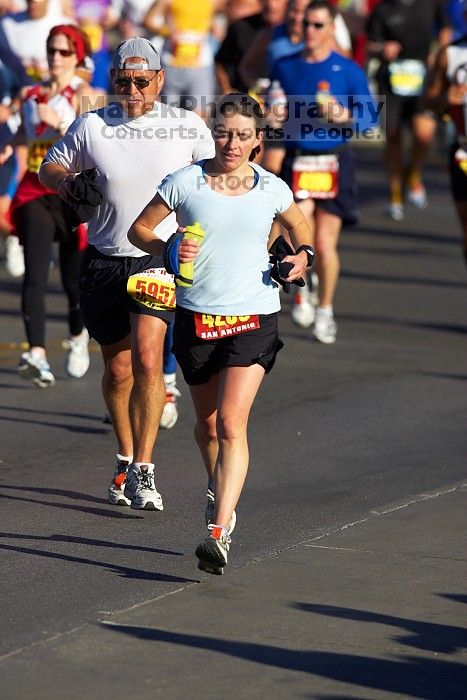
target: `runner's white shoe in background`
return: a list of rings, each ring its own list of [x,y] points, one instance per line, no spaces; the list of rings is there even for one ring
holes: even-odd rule
[[[337,326],[334,319],[332,311],[318,307],[316,313],[315,323],[313,331],[313,335],[320,343],[329,344],[335,343],[337,331]]]
[[[136,509],[156,510],[161,511],[163,510],[162,498],[155,487],[154,476],[154,464],[147,464],[147,471],[142,470],[139,466],[132,464],[128,470],[124,490],[125,497],[131,501],[131,508]]]
[[[89,332],[84,328],[80,335],[66,340],[62,344],[64,348],[68,350],[65,367],[66,372],[70,377],[77,378],[81,378],[87,371],[90,364],[89,351],[88,347],[89,343]]]
[[[166,384],[166,399],[160,421],[160,427],[164,429],[171,429],[176,423],[178,419],[178,413],[177,400],[181,395],[175,383]]]
[[[23,246],[20,245],[18,237],[15,235],[8,235],[5,242],[5,263],[7,272],[14,278],[18,278],[24,275],[25,269]]]
[[[21,378],[32,382],[40,388],[46,388],[55,384],[55,378],[52,373],[46,357],[44,356],[35,354],[34,352],[29,351],[21,354],[18,369],[19,374]]]
[[[407,190],[407,201],[417,208],[420,209],[424,209],[428,207],[428,199],[426,189],[421,183],[419,186]]]
[[[311,296],[307,286],[300,288],[294,293],[291,309],[291,317],[294,323],[303,328],[307,328],[312,324],[315,317],[315,310],[311,300]]]

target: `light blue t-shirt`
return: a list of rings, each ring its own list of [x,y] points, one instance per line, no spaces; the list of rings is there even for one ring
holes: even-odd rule
[[[280,310],[278,286],[271,278],[267,245],[272,223],[276,214],[286,211],[293,202],[293,194],[284,181],[254,163],[250,164],[255,173],[256,186],[240,196],[228,196],[212,190],[205,180],[204,161],[200,161],[165,177],[157,191],[170,208],[175,211],[179,226],[187,226],[199,222],[206,234],[194,264],[194,281],[191,287],[177,287],[176,296],[177,304],[189,310],[213,314],[232,315],[269,314]]]

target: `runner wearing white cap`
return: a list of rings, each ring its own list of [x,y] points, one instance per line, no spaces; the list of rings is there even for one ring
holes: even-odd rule
[[[79,213],[88,204],[80,173],[93,169],[94,185],[102,194],[104,202],[96,207],[88,225],[89,246],[84,257],[80,281],[80,304],[90,334],[100,345],[104,361],[103,392],[118,444],[117,466],[109,492],[110,503],[140,508],[163,510],[162,499],[155,486],[153,451],[166,394],[162,372],[162,351],[167,324],[174,314],[174,288],[171,276],[166,273],[161,256],[146,255],[128,242],[127,233],[133,221],[153,196],[154,191],[166,175],[201,158],[211,157],[214,151],[212,138],[203,121],[194,113],[161,105],[158,98],[165,80],[158,53],[147,39],[136,37],[120,44],[114,52],[111,72],[116,98],[108,107],[84,115],[74,122],[67,133],[48,153],[39,173],[43,183],[58,190],[64,199],[75,204]],[[174,215],[158,228],[157,235],[164,240],[177,229]]]

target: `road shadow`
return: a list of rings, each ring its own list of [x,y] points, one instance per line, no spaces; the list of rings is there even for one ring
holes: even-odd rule
[[[109,428],[104,427],[100,428],[86,427],[71,425],[64,423],[44,421],[37,419],[33,420],[33,419],[6,416],[2,416],[2,422],[8,421],[14,423],[33,425],[40,425],[65,431],[74,433],[78,433],[100,435],[107,435],[109,432]],[[40,415],[41,413],[40,408],[36,411]]]
[[[139,640],[170,644],[180,647],[202,649],[260,665],[319,676],[344,683],[430,700],[465,700],[465,666],[460,663],[441,660],[433,658],[402,656],[396,660],[374,658],[369,656],[319,651],[306,651],[229,639],[210,637],[166,631],[161,629],[101,622],[107,630],[127,635]]]
[[[101,561],[38,549],[8,545],[0,543],[0,550],[22,553],[55,560],[94,566],[116,574],[120,577],[131,579],[173,583],[200,583],[199,579],[189,579],[184,577],[148,571]]]
[[[39,415],[58,416],[65,418],[74,418],[88,420],[92,421],[101,420],[105,409],[103,408],[102,414],[96,415],[98,414],[93,415],[88,413],[78,413],[63,411],[58,411],[44,410],[43,408],[35,409],[22,406],[0,405],[0,410],[13,411],[17,411],[22,414],[26,413],[33,414],[41,413]],[[28,386],[25,382],[24,387],[21,383],[22,388],[28,388]]]
[[[352,621],[387,625],[393,627],[398,627],[409,633],[412,636],[402,636],[390,637],[395,641],[404,645],[436,653],[452,654],[467,648],[467,629],[453,626],[408,619],[367,611],[327,605],[296,603],[290,607],[302,611]]]
[[[120,519],[143,519],[143,517],[133,514],[117,511],[114,506],[109,505],[108,509],[94,507],[88,506],[54,502],[43,500],[10,495],[0,493],[0,499],[29,503],[49,507],[80,512],[107,518]],[[0,489],[5,487],[0,484]]]
[[[414,285],[437,287],[443,287],[463,289],[467,289],[467,283],[463,281],[445,280],[426,278],[411,277],[392,275],[386,275],[379,273],[375,274],[366,272],[355,272],[347,270],[342,270],[339,277],[349,279],[355,279],[385,284],[389,283],[393,284]]]
[[[138,545],[124,544],[120,542],[116,542],[97,539],[55,534],[50,536],[17,534],[19,533],[0,532],[0,538],[7,539],[31,540],[35,541],[52,542],[60,542],[89,545],[93,547],[99,547],[123,550],[139,551],[143,552],[173,556],[185,556],[184,552],[179,552],[175,551]]]
[[[438,596],[456,602],[460,603],[467,604],[467,595],[463,594],[453,594],[439,593]]]

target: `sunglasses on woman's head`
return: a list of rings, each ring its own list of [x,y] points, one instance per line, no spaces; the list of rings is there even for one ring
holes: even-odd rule
[[[120,88],[126,88],[130,87],[133,82],[137,89],[143,89],[149,86],[150,82],[154,79],[155,75],[152,79],[147,79],[143,77],[137,77],[133,78],[129,77],[120,77],[115,79],[115,85]]]
[[[63,57],[69,57],[75,54],[75,51],[56,48],[52,47],[48,47],[47,49],[47,53],[52,56],[56,53],[60,54]]]

